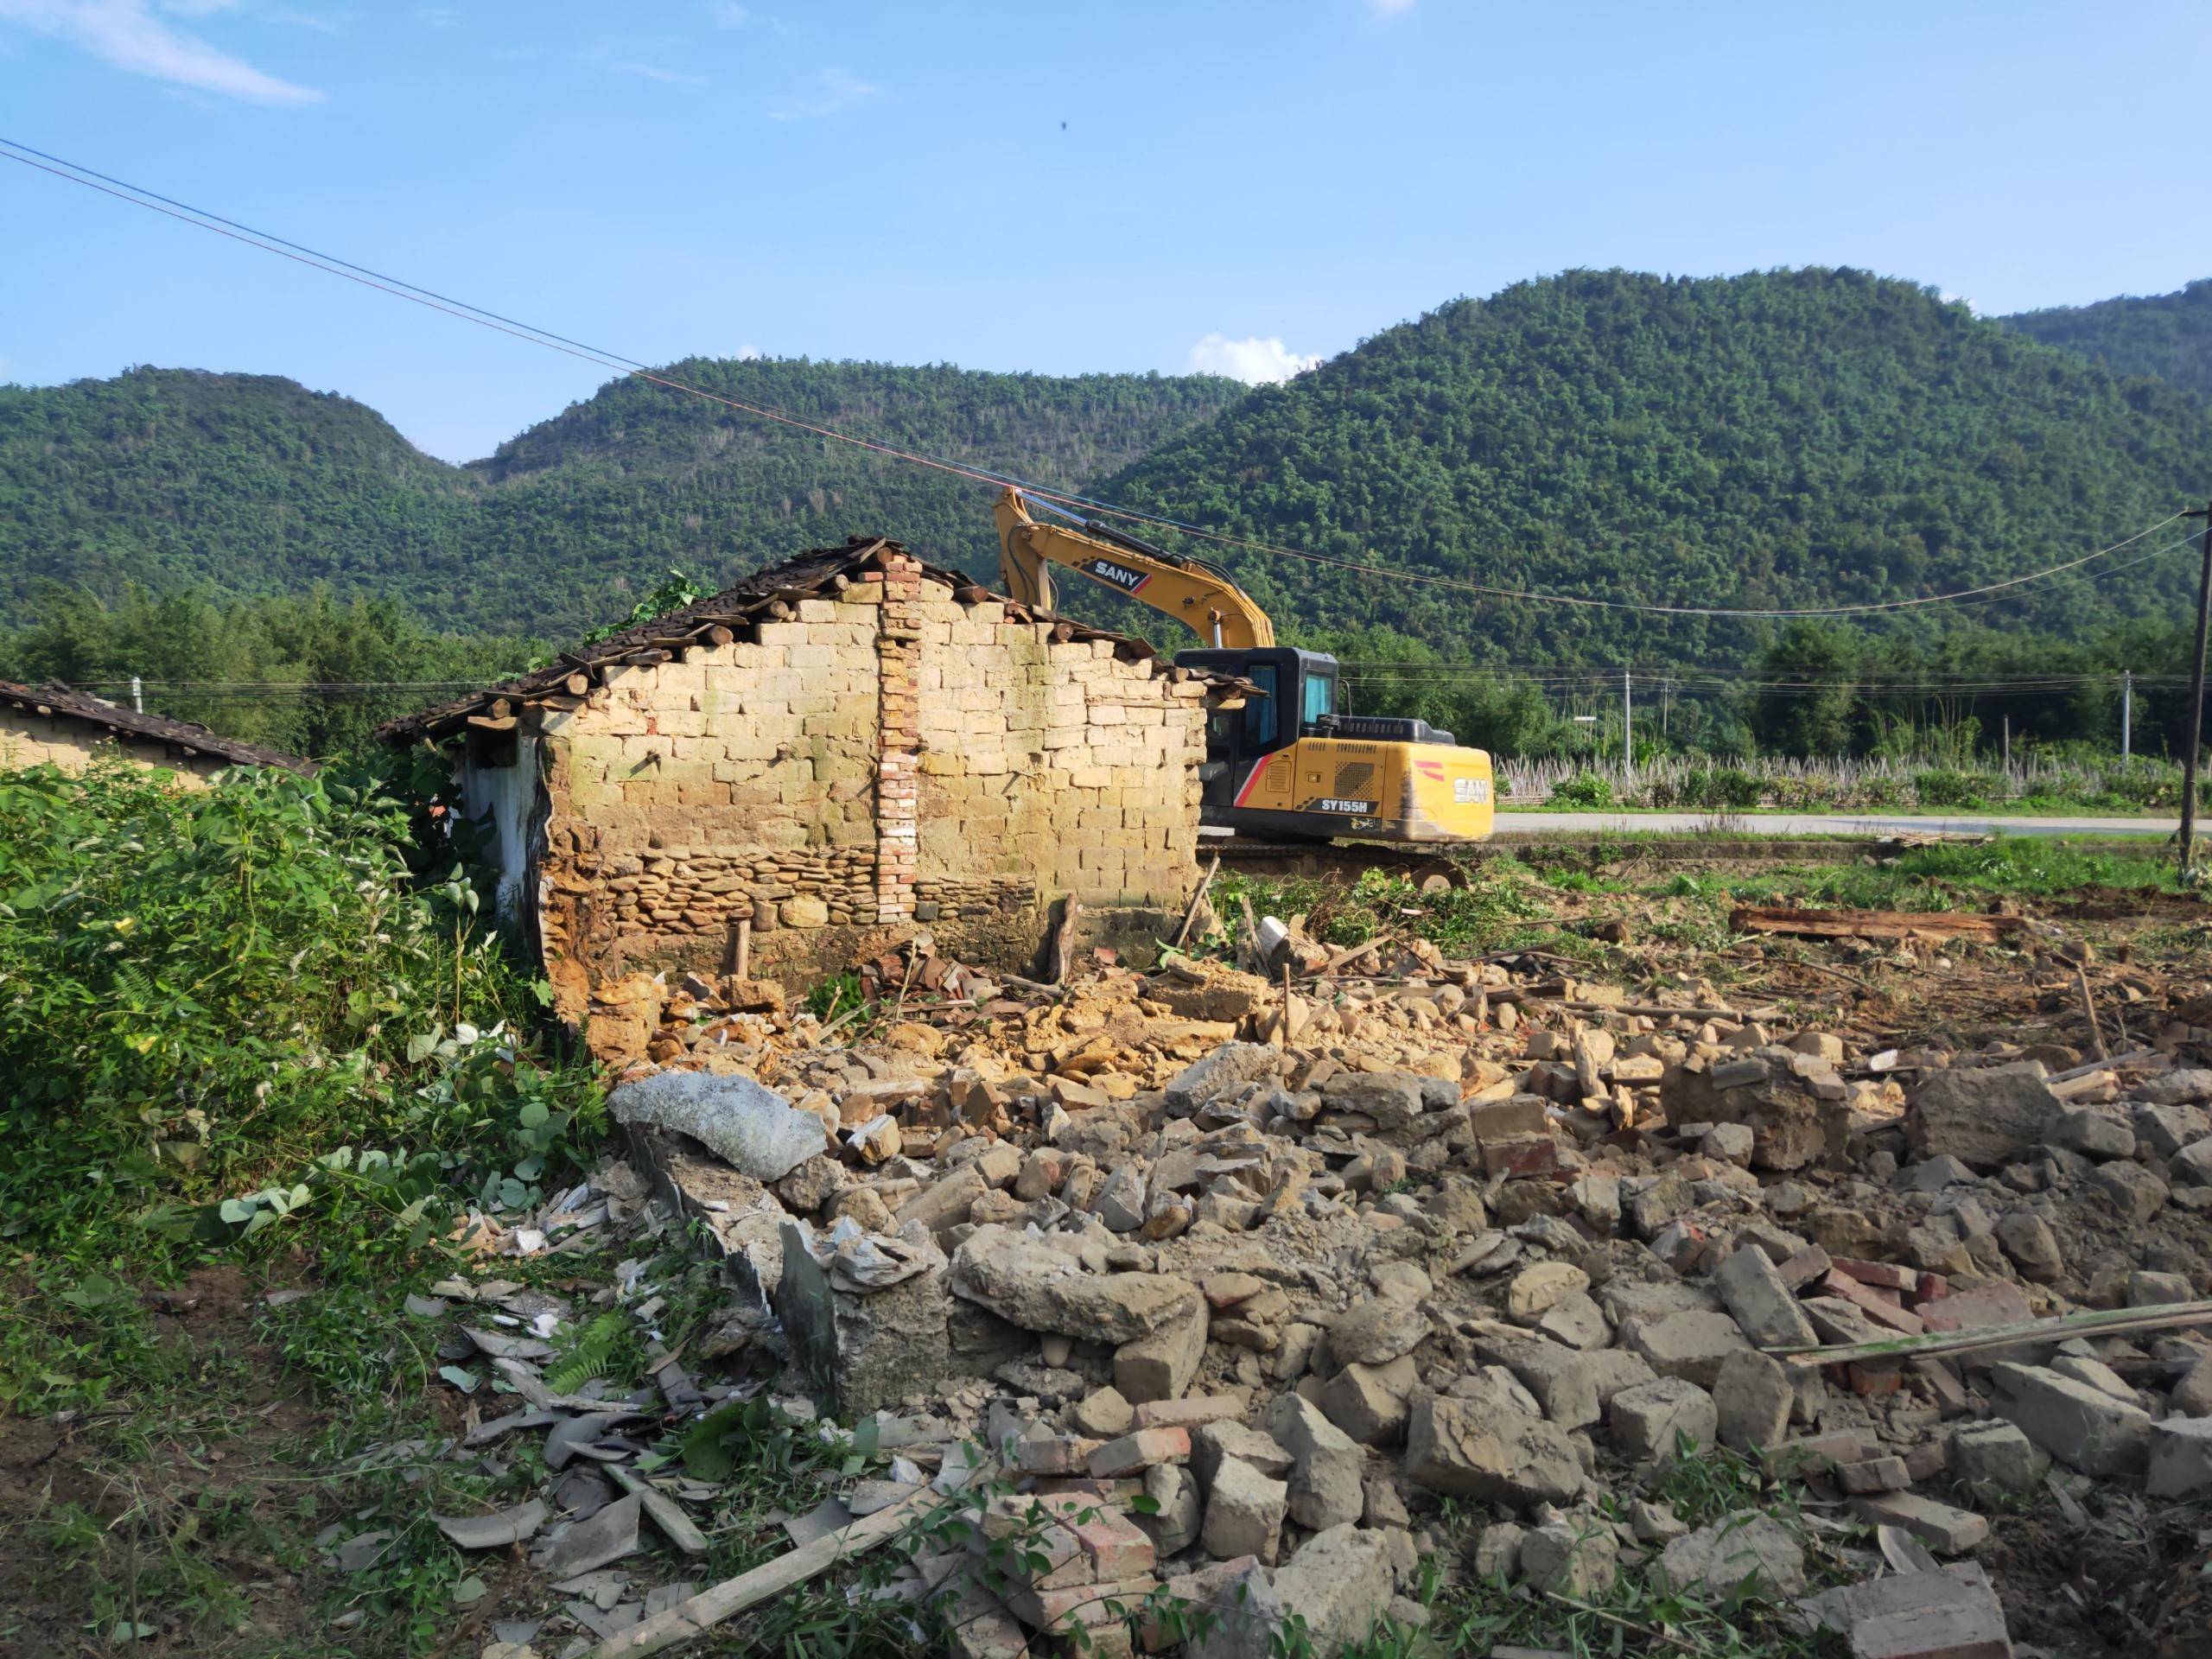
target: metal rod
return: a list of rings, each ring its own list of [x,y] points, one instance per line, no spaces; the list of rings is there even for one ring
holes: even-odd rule
[[[2204,693],[2208,624],[2212,624],[2212,502],[2205,509],[2185,516],[2205,518],[2200,588],[2191,668],[2190,715],[2179,831],[2179,867],[2185,876],[2193,865]]]

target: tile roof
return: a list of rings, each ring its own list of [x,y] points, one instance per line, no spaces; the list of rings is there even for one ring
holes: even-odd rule
[[[0,705],[38,715],[65,717],[102,727],[118,737],[161,744],[189,757],[209,755],[238,765],[277,766],[306,775],[314,772],[313,764],[301,757],[224,737],[199,724],[139,712],[58,684],[31,686],[0,680]]]
[[[401,743],[447,734],[477,719],[531,704],[575,705],[607,666],[658,662],[682,646],[708,643],[717,628],[736,635],[776,617],[794,601],[830,595],[879,563],[884,555],[905,555],[907,550],[887,538],[855,538],[842,547],[809,551],[753,574],[717,594],[565,652],[546,667],[386,723],[373,734],[381,742]],[[991,594],[1014,617],[1052,623],[1066,639],[1112,640],[1120,653],[1152,658],[1159,655],[1147,642],[1099,629]],[[982,599],[988,591],[963,573],[923,562],[924,577]],[[1222,676],[1209,675],[1231,684],[1243,683]]]

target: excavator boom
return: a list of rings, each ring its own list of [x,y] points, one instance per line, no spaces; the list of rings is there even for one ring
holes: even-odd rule
[[[1020,491],[1008,487],[996,499],[995,515],[1001,550],[1001,578],[1009,595],[1026,604],[1046,610],[1052,609],[1052,565],[1071,569],[1187,625],[1206,647],[1236,650],[1264,649],[1275,644],[1273,624],[1256,602],[1223,573],[1200,561],[1185,558],[1095,524],[1072,525],[1034,518]]]
[[[1411,843],[1465,844],[1488,837],[1493,817],[1491,757],[1418,720],[1338,714],[1339,664],[1328,654],[1277,645],[1271,620],[1226,574],[1204,562],[1175,555],[1071,514],[1068,523],[1033,518],[1022,492],[1007,487],[995,504],[1004,588],[1014,600],[1046,612],[1052,608],[1052,568],[1069,569],[1184,623],[1200,639],[1200,648],[1177,653],[1176,665],[1236,677],[1249,685],[1243,702],[1215,710],[1207,722],[1205,760],[1198,768],[1200,822],[1240,833]]]

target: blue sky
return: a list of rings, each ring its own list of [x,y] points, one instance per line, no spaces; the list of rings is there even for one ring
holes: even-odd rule
[[[1822,5],[1277,0],[1268,3],[890,3],[637,0],[632,4],[320,3],[316,0],[0,0],[0,134],[644,360],[750,351],[1060,372],[1204,367],[1276,376],[1449,299],[1580,264],[1707,274],[1783,264],[1852,264],[1931,283],[1992,312],[2170,289],[2212,270],[2193,79],[2212,54],[2212,9],[2198,3]],[[602,372],[325,277],[11,164],[0,169],[0,378],[43,385],[149,363],[283,373],[370,403],[431,454],[466,459],[593,391]]]

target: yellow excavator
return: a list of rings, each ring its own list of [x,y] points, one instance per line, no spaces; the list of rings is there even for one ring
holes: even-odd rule
[[[1037,609],[1052,609],[1052,566],[1067,569],[1184,622],[1205,644],[1175,657],[1177,665],[1230,673],[1252,683],[1259,695],[1211,717],[1202,779],[1202,823],[1249,835],[1427,843],[1472,842],[1491,834],[1494,808],[1491,757],[1418,720],[1338,713],[1338,664],[1326,654],[1276,646],[1273,623],[1255,601],[1217,566],[1169,552],[1039,500],[1053,520],[1034,518],[1022,491],[1007,487],[995,504],[1003,585],[1010,597]]]

